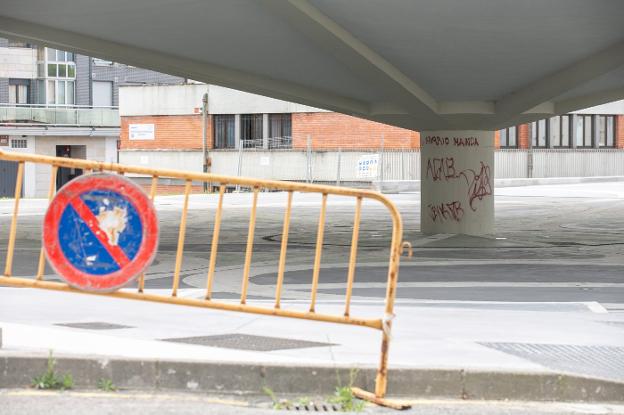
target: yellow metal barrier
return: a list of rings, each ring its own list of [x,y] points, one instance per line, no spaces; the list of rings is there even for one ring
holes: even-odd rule
[[[14,208],[10,228],[4,275],[0,280],[1,285],[63,291],[206,308],[303,319],[368,327],[382,331],[381,353],[374,394],[353,387],[354,395],[378,404],[397,408],[405,408],[402,403],[386,399],[388,353],[400,258],[402,250],[402,224],[400,215],[395,205],[383,195],[371,191],[309,184],[274,181],[163,169],[156,169],[110,163],[0,151],[0,160],[19,162],[17,175]],[[24,166],[26,162],[50,165],[52,169],[48,197],[52,199],[55,192],[58,167],[77,168],[89,172],[95,171],[139,174],[151,176],[150,198],[155,199],[158,181],[162,177],[185,180],[184,199],[181,216],[171,296],[159,295],[144,292],[144,275],[139,275],[137,292],[124,290],[111,293],[80,292],[64,283],[43,280],[44,268],[43,246],[39,259],[37,274],[34,279],[12,277],[12,268],[22,184],[24,175]],[[354,280],[363,199],[371,199],[381,202],[388,210],[393,224],[387,279],[387,289],[384,315],[377,319],[359,318],[351,315],[350,305]],[[356,199],[356,204],[348,269],[345,306],[343,315],[322,314],[315,311],[316,299],[324,235],[325,220],[328,195],[350,196]],[[283,287],[293,192],[317,193],[322,195],[313,269],[310,306],[307,312],[283,309],[280,301]],[[215,301],[211,298],[214,278],[224,195],[227,185],[236,185],[250,188],[253,192],[253,201],[251,209],[243,273],[240,302],[236,304]],[[261,189],[288,191],[287,203],[284,218],[274,305],[270,307],[251,306],[246,302],[253,246],[258,194]],[[216,183],[220,185],[210,255],[205,299],[177,298],[183,255],[189,199],[193,181]]]

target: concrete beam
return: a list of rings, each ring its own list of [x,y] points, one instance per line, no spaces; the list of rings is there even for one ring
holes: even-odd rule
[[[5,17],[0,17],[0,34],[45,46],[71,51],[82,54],[128,64],[195,80],[219,85],[280,99],[358,116],[365,116],[371,111],[368,103],[286,81],[279,81],[247,72],[228,68],[218,65],[168,55],[128,45],[108,41],[97,38]]]
[[[496,103],[496,125],[510,125],[510,122],[515,116],[554,98],[575,87],[614,70],[624,65],[624,42],[620,42],[587,57],[569,66],[540,79],[503,98]]]
[[[276,14],[280,15],[308,37],[353,71],[356,76],[384,87],[392,97],[396,97],[398,105],[409,113],[420,113],[425,112],[433,116],[437,115],[437,102],[427,91],[374,51],[312,5],[306,0],[290,0],[286,2],[279,0],[264,0],[264,4]]]

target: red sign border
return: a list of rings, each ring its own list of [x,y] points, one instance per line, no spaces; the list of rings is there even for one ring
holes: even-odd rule
[[[156,255],[159,233],[157,216],[152,202],[142,189],[128,178],[115,174],[99,173],[80,176],[62,187],[51,202],[46,212],[43,223],[43,242],[45,255],[52,268],[71,286],[80,290],[100,292],[112,292],[124,286],[132,281],[150,265]],[[102,275],[88,274],[74,267],[66,258],[62,251],[58,237],[58,228],[62,214],[70,204],[71,200],[86,192],[94,189],[109,190],[123,195],[136,209],[141,219],[143,234],[141,244],[137,253],[131,262],[123,268],[110,274]]]

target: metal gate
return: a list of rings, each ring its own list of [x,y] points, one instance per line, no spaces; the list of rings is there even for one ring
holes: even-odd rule
[[[404,403],[386,399],[388,368],[388,357],[399,267],[399,261],[402,249],[402,223],[400,215],[394,203],[381,194],[373,191],[299,183],[285,182],[132,166],[83,160],[18,153],[7,153],[0,151],[0,160],[9,160],[18,164],[16,179],[17,187],[21,188],[26,162],[51,166],[49,199],[53,199],[58,169],[64,167],[83,169],[88,173],[94,171],[138,174],[152,176],[150,198],[155,199],[159,181],[163,178],[184,179],[184,200],[179,225],[178,243],[174,268],[171,277],[171,295],[144,292],[144,276],[140,275],[138,291],[122,290],[110,293],[90,292],[79,291],[64,283],[44,280],[44,251],[42,246],[36,275],[23,277],[12,276],[13,256],[16,244],[20,193],[15,194],[14,208],[10,228],[4,276],[0,276],[0,285],[35,288],[98,295],[137,300],[293,318],[367,327],[381,332],[381,350],[374,394],[354,387],[353,392],[356,396],[379,404],[396,408],[407,407]],[[377,318],[355,315],[360,310],[352,310],[351,301],[356,272],[362,204],[365,199],[378,201],[385,207],[392,224],[392,234],[389,251],[385,305]],[[333,196],[352,197],[355,201],[355,205],[348,271],[345,277],[346,286],[343,312],[329,314],[318,312],[315,307],[316,303],[327,210],[327,199]],[[281,301],[287,255],[288,240],[294,192],[317,194],[321,205],[316,241],[311,280],[310,303],[307,311],[294,310]],[[236,303],[218,301],[212,298],[213,281],[220,276],[216,272],[220,228],[226,187],[234,185],[252,191],[253,201],[250,211],[244,269],[241,276],[241,296]],[[265,304],[249,304],[247,295],[254,244],[258,195],[261,190],[279,190],[287,193],[278,270],[276,277],[275,301],[271,307]],[[217,185],[219,192],[209,259],[205,297],[201,299],[178,297],[182,263],[184,259],[184,246],[189,200],[193,182],[206,182]]]
[[[0,197],[13,197],[15,193],[15,189],[18,169],[18,163],[10,161],[0,160]]]

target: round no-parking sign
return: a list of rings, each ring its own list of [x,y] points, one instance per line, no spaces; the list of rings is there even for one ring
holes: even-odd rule
[[[120,175],[98,173],[78,177],[61,188],[52,201],[45,215],[43,230],[43,242],[47,259],[53,268],[69,285],[82,290],[104,292],[113,291],[125,285],[146,269],[155,256],[158,240],[158,223],[156,214],[152,203],[143,190],[128,179]]]

